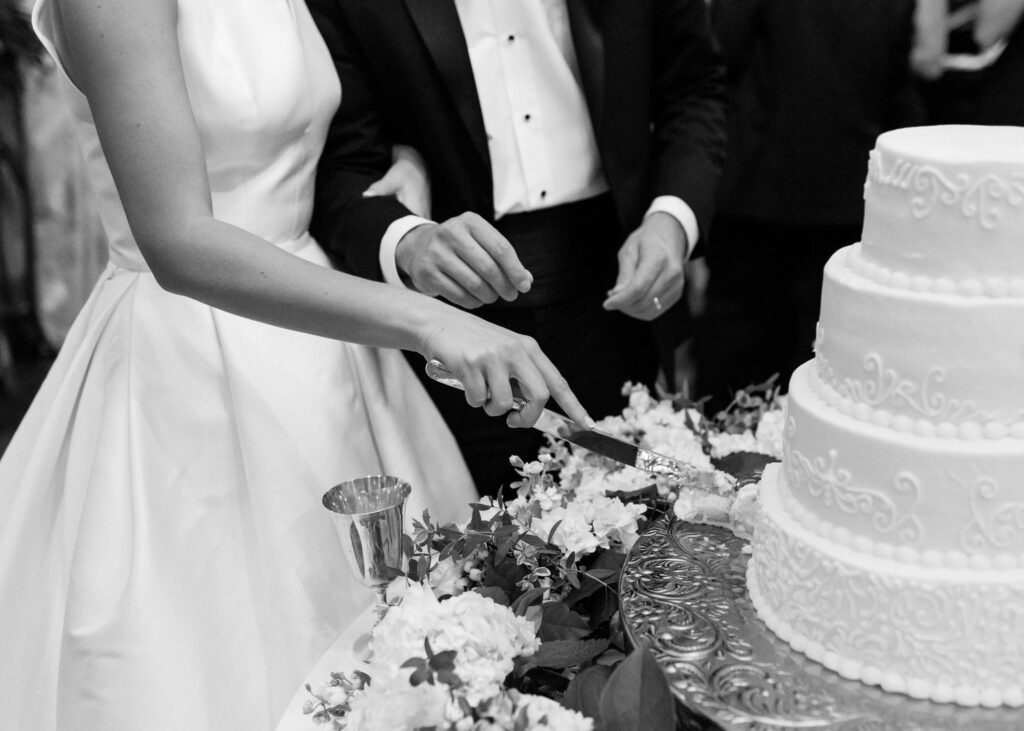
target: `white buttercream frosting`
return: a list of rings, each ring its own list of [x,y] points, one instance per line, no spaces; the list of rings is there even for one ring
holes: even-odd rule
[[[825,267],[815,358],[794,371],[787,404],[783,463],[767,470],[761,485],[749,577],[750,596],[766,624],[793,647],[844,676],[916,697],[968,705],[1024,705],[1024,128],[948,127],[902,129],[881,135],[870,158],[862,242],[838,251]]]

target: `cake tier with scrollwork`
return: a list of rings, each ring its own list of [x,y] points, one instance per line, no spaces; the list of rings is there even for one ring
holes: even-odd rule
[[[878,426],[929,437],[999,440],[1009,437],[1024,441],[1024,298],[994,298],[925,293],[883,285],[866,278],[848,266],[858,249],[855,245],[838,251],[825,266],[815,360],[818,379],[811,384],[824,400],[847,415]]]
[[[753,542],[753,556],[746,581],[759,616],[784,642],[842,676],[913,697],[969,706],[1024,706],[1024,570],[998,571],[912,565],[865,554],[812,533],[789,514],[781,495],[778,469],[771,465],[762,481],[759,496],[760,509]]]
[[[779,489],[792,514],[806,529],[833,542],[882,559],[930,567],[970,568],[1001,571],[1024,568],[1024,440],[1010,438],[970,441],[902,433],[843,414],[824,401],[811,386],[815,376],[812,363],[804,364],[795,372],[790,384],[784,438],[783,483]]]
[[[1016,286],[1024,294],[1024,146],[1024,127],[947,126],[895,130],[881,134],[870,156],[865,193],[865,217],[862,240],[864,258],[881,278],[929,285],[946,292],[1001,294]]]

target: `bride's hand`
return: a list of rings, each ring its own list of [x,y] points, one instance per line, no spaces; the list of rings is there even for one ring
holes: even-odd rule
[[[507,424],[514,427],[530,427],[536,422],[549,397],[553,397],[567,415],[579,424],[593,426],[593,421],[579,402],[566,381],[533,339],[487,322],[467,313],[457,311],[435,327],[423,341],[421,353],[426,359],[439,359],[464,385],[466,402],[473,407],[482,407],[488,415],[497,416],[511,412],[513,405],[513,378],[518,386],[519,394],[527,403],[522,409],[508,414]]]
[[[423,218],[430,218],[431,198],[430,183],[425,162],[419,153],[414,148],[404,145],[395,145],[392,149],[393,163],[385,175],[363,192],[363,197],[386,196],[394,196],[414,214]]]

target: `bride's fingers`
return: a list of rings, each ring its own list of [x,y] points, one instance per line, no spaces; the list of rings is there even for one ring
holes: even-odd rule
[[[461,378],[465,393],[465,399],[468,405],[475,408],[481,407],[487,402],[488,394],[487,383],[483,372],[477,369],[467,369]]]
[[[513,374],[517,381],[522,395],[526,403],[520,411],[511,413],[506,420],[507,424],[512,427],[531,427],[539,417],[543,408],[550,396],[543,377],[530,358],[524,357],[523,361],[517,365]]]
[[[546,387],[551,396],[569,418],[581,425],[591,428],[596,424],[579,401],[566,381],[556,367],[538,347],[534,346],[531,350],[531,356],[535,366],[543,378]]]
[[[513,406],[513,395],[510,380],[509,370],[503,363],[497,362],[490,366],[486,372],[487,383],[489,391],[489,398],[484,407],[485,412],[491,416],[499,416],[511,410]]]

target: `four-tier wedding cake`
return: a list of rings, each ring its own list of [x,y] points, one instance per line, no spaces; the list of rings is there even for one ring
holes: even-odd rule
[[[841,675],[917,698],[984,706],[1024,705],[1024,128],[941,126],[902,129],[880,135],[869,163],[862,242],[838,251],[826,265],[815,357],[792,375],[787,406],[784,461],[765,472],[747,584],[758,614],[782,640]]]

